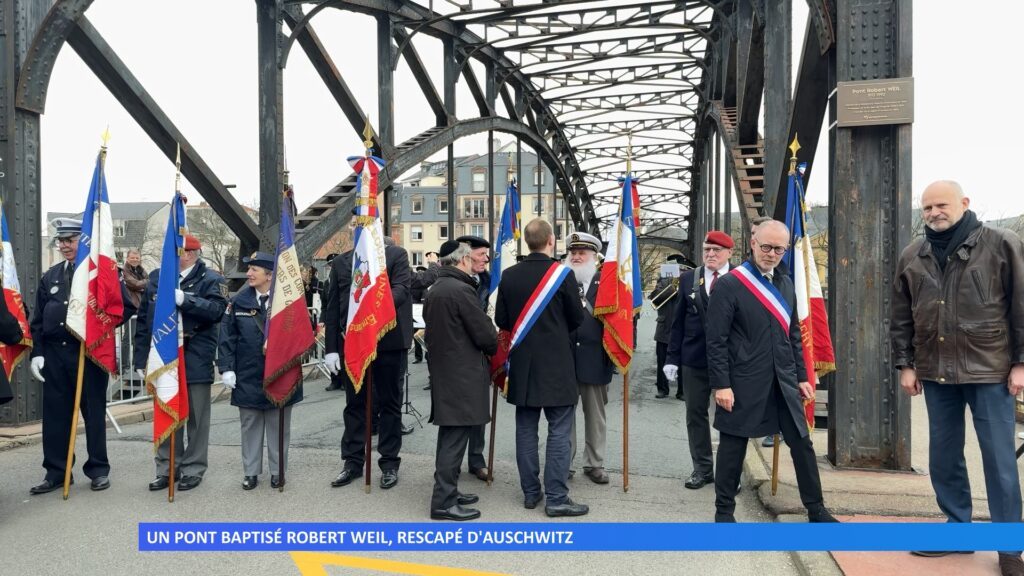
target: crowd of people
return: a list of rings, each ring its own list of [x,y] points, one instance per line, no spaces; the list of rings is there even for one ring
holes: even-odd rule
[[[490,413],[491,357],[507,346],[507,401],[515,407],[515,451],[524,508],[543,506],[547,516],[580,516],[590,509],[569,496],[576,450],[576,405],[581,404],[584,423],[583,475],[598,485],[610,483],[605,465],[606,407],[614,367],[602,344],[604,325],[593,315],[603,246],[600,238],[581,231],[569,235],[564,264],[555,259],[555,235],[549,223],[537,218],[522,229],[529,254],[503,272],[494,298],[488,271],[492,247],[485,239],[466,235],[443,243],[424,268],[411,269],[407,252],[386,238],[385,261],[398,324],[379,341],[372,367],[372,421],[367,422],[366,396],[347,383],[342,365],[352,269],[352,251],[332,257],[326,282],[307,275],[307,305],[319,293],[325,345],[324,367],[333,375],[329,389],[346,389],[340,468],[330,485],[343,488],[364,474],[366,427],[377,430],[381,489],[391,489],[400,483],[402,385],[413,340],[413,303],[421,304],[425,334],[417,342],[414,361],[428,363],[431,419],[438,431],[430,518],[466,521],[480,517],[479,496],[459,490],[460,470],[485,480],[490,474],[483,453]],[[902,250],[893,284],[891,334],[899,385],[911,396],[924,392],[930,425],[930,473],[938,504],[951,522],[971,522],[972,503],[964,459],[964,411],[970,406],[984,461],[989,506],[994,522],[1021,522],[1021,495],[1014,448],[1014,399],[1024,388],[1024,247],[1016,234],[980,224],[958,184],[943,180],[927,187],[921,201],[926,234]],[[793,280],[779,266],[790,247],[790,232],[781,221],[756,221],[744,253],[727,232],[711,230],[703,237],[701,265],[660,279],[650,295],[659,314],[655,338],[658,363],[657,398],[674,395],[686,403],[685,421],[692,466],[685,488],[715,487],[715,522],[733,522],[743,460],[749,441],[781,434],[791,454],[801,499],[811,522],[836,522],[824,503],[813,443],[805,422],[803,401],[814,396],[804,363]],[[176,302],[184,324],[189,404],[188,434],[174,442],[180,477],[170,478],[167,442],[155,453],[153,491],[177,481],[179,491],[199,487],[207,467],[211,386],[215,364],[240,413],[244,490],[257,487],[267,438],[272,486],[282,486],[292,405],[302,400],[301,388],[289,399],[282,419],[262,392],[264,321],[274,265],[273,256],[258,251],[247,259],[246,287],[230,298],[223,277],[203,264],[199,240],[189,235],[181,260]],[[78,344],[64,327],[69,285],[81,230],[79,221],[60,219],[55,242],[66,260],[43,274],[31,320],[33,376],[44,382],[43,449],[44,481],[30,490],[33,495],[53,491],[63,484]],[[104,420],[106,374],[87,362],[82,397],[88,455],[83,470],[95,491],[110,487]],[[152,309],[160,271],[144,274],[136,254],[130,254],[122,272],[125,319],[137,310],[139,321],[134,336],[136,369],[144,369],[153,326]],[[999,553],[1003,575],[1024,576],[1020,550]],[[540,463],[538,430],[541,413],[548,423],[543,472]],[[20,330],[9,330],[0,306],[0,340],[20,339]],[[717,453],[712,446],[711,425],[719,432]],[[514,334],[510,342],[501,341],[498,330]],[[955,552],[921,552],[932,557]],[[707,411],[714,400],[713,425]]]

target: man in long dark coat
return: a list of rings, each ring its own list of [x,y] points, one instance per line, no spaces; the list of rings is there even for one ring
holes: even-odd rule
[[[836,522],[824,505],[814,451],[805,420],[802,398],[813,398],[814,391],[808,382],[802,354],[801,335],[792,279],[775,271],[789,245],[789,231],[783,223],[772,220],[761,225],[752,239],[753,258],[717,280],[707,311],[706,341],[710,384],[715,393],[717,408],[714,426],[720,431],[715,477],[716,497],[715,522],[734,522],[735,498],[749,438],[759,438],[780,429],[791,452],[801,498],[811,522]]]
[[[548,516],[580,516],[590,511],[586,505],[574,503],[568,496],[567,484],[570,461],[570,433],[578,392],[570,335],[582,322],[584,313],[580,302],[576,278],[571,271],[565,271],[566,275],[558,286],[553,288],[549,302],[537,315],[531,329],[509,356],[508,401],[516,406],[516,454],[525,508],[534,509],[542,499],[538,447],[538,424],[541,411],[545,414],[548,424],[544,478],[545,510]],[[525,227],[524,236],[531,253],[524,260],[505,271],[500,281],[496,305],[495,321],[499,328],[512,332],[521,313],[545,276],[555,263],[553,259],[555,238],[550,223],[536,218]]]
[[[431,422],[438,426],[434,486],[431,501],[431,518],[441,520],[468,520],[480,517],[479,510],[462,507],[478,501],[478,496],[458,492],[458,480],[462,460],[472,434],[489,420],[488,392],[490,380],[488,355],[493,355],[497,349],[497,334],[489,318],[479,305],[476,292],[476,282],[471,275],[473,264],[470,244],[456,241],[449,241],[442,244],[439,277],[427,294],[424,310],[424,320],[431,328],[426,332],[427,346],[431,353],[428,358],[428,368],[436,385],[431,390]]]

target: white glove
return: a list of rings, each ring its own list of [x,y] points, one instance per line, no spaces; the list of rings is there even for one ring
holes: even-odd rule
[[[183,291],[179,289],[175,289],[175,299],[177,306],[181,306],[184,301],[185,295]]]
[[[669,364],[663,365],[663,372],[667,378],[667,379],[671,381],[676,380],[679,371],[678,366]]]
[[[221,379],[224,386],[229,389],[234,390],[236,386],[236,375],[234,371],[228,371],[221,374]]]
[[[332,375],[335,375],[339,373],[341,369],[341,361],[339,353],[329,353],[325,355],[323,362],[325,366]]]
[[[44,368],[45,358],[42,356],[38,356],[31,359],[30,367],[30,371],[33,377],[40,382],[46,382],[40,371]]]
[[[141,380],[145,381],[145,377],[146,375],[145,370],[141,369],[136,369],[135,372],[136,376]]]

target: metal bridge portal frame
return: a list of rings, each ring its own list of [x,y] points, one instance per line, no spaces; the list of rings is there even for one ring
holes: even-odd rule
[[[93,0],[6,0],[0,12],[0,192],[11,230],[25,301],[33,303],[41,270],[40,121],[56,56],[66,43],[75,51],[173,163],[176,145],[181,144],[183,174],[239,238],[242,254],[274,244],[283,176],[283,69],[296,48],[308,58],[356,133],[362,133],[367,117],[315,32],[316,15],[327,8],[369,14],[376,22],[378,70],[377,124],[373,127],[374,152],[387,160],[382,189],[435,153],[447,150],[448,175],[454,173],[454,141],[472,134],[501,132],[516,136],[517,152],[528,146],[552,173],[575,229],[604,234],[614,222],[628,145],[641,192],[641,242],[673,247],[699,261],[700,239],[709,228],[726,229],[748,245],[750,220],[766,214],[781,218],[785,204],[787,144],[798,133],[809,179],[822,124],[827,122],[830,156],[822,165],[829,177],[829,309],[838,367],[829,384],[829,457],[836,466],[898,470],[910,468],[909,400],[899,392],[889,353],[888,326],[890,283],[898,251],[909,241],[911,126],[835,128],[835,82],[912,76],[911,0],[806,0],[809,10],[795,88],[791,89],[792,0],[621,0],[545,2],[510,0],[255,0],[258,33],[260,198],[259,222],[251,220],[215,173],[86,17]],[[354,175],[331,188],[297,216],[297,248],[304,261],[347,222],[352,206]],[[434,121],[406,142],[395,142],[394,72],[401,63],[409,67]],[[18,397],[0,412],[1,422],[27,422],[41,417],[42,388],[20,367],[13,378]],[[480,116],[456,117],[456,85],[466,84]],[[442,62],[425,63],[415,47],[424,36],[443,43]],[[450,231],[456,226],[454,178],[448,178]],[[493,144],[488,147],[488,205],[493,207]],[[533,194],[517,153],[520,194]],[[488,236],[495,236],[493,213]]]

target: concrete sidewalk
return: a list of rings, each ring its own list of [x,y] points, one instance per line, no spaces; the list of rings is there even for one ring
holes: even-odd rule
[[[815,430],[814,439],[826,505],[843,521],[864,522],[944,522],[945,518],[937,505],[928,473],[928,419],[923,396],[916,396],[911,403],[911,461],[914,472],[901,473],[835,469],[826,459],[827,431]],[[847,576],[971,575],[999,575],[996,553],[981,553],[940,558],[919,558],[903,552],[887,553],[836,552],[831,555],[833,562],[822,562],[822,554],[797,554],[806,572],[812,574],[843,574]],[[798,493],[792,461],[785,445],[780,448],[778,490],[776,496],[771,494],[770,478],[773,449],[761,447],[760,441],[751,441],[744,470],[748,485],[755,489],[764,505],[784,521],[790,517],[796,521],[806,518]],[[990,520],[980,450],[969,412],[966,413],[965,455],[974,503],[973,518],[979,521]],[[1024,458],[1017,464],[1024,478]],[[1024,429],[1017,424],[1018,435]],[[812,570],[806,563],[814,563]]]

